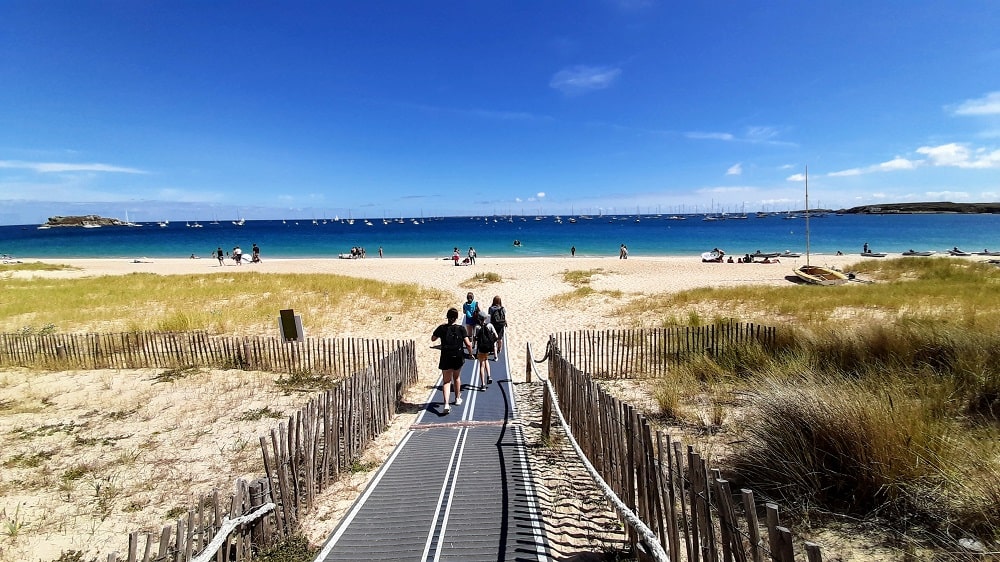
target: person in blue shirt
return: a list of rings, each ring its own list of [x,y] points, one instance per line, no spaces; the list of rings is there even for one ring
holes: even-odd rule
[[[473,293],[470,291],[467,295],[467,299],[463,306],[464,322],[467,333],[470,338],[473,336],[477,323],[479,311],[479,307]]]

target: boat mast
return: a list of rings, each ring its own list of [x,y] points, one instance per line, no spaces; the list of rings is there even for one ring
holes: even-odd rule
[[[808,179],[808,166],[806,166],[805,171],[805,219],[806,241],[807,266],[810,266],[810,240],[809,217]]]

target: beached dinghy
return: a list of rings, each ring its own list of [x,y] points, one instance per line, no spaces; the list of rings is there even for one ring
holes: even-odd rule
[[[810,264],[809,214],[808,191],[808,171],[806,168],[805,179],[805,199],[806,207],[805,211],[806,239],[806,264],[794,269],[795,275],[807,282],[812,284],[829,286],[846,283],[849,279],[847,275],[834,269],[822,266],[815,266]]]
[[[811,265],[804,265],[795,269],[794,272],[798,277],[807,282],[819,285],[837,285],[845,283],[849,280],[848,276],[842,272],[827,267]]]

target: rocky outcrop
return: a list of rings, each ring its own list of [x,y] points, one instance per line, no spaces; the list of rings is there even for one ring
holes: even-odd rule
[[[890,203],[874,205],[868,205],[850,208],[839,212],[850,214],[904,214],[927,213],[1000,213],[1000,203],[963,203],[941,202],[917,202],[915,203]]]
[[[86,215],[82,216],[55,216],[48,219],[45,225],[52,227],[82,227],[87,224],[103,226],[119,226],[124,224],[122,220],[111,218],[106,218],[96,215]]]

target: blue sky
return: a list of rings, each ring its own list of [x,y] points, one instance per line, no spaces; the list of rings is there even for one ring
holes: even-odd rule
[[[181,220],[400,216],[662,212],[802,208],[802,174],[808,165],[811,205],[838,208],[884,201],[1000,201],[1000,6],[994,1],[665,2],[640,0],[555,1],[299,2],[10,0],[0,3],[0,224],[35,223],[52,216],[89,212],[144,221]]]

